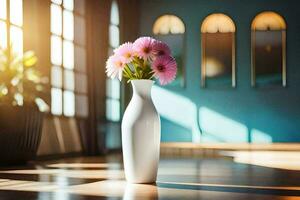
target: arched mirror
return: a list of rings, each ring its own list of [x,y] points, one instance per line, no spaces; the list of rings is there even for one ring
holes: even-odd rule
[[[236,83],[235,72],[235,33],[236,29],[234,23],[231,18],[224,14],[219,13],[215,13],[210,15],[205,18],[201,26],[201,35],[202,33],[201,42],[202,61],[201,70],[201,87],[235,87]]]
[[[252,62],[252,73],[251,82],[252,86],[264,86],[277,85],[286,86],[286,24],[283,18],[277,13],[267,11],[269,12],[263,12],[257,15],[252,22],[251,29],[251,40]]]
[[[178,67],[177,76],[175,80],[170,84],[174,86],[184,87],[185,83],[185,70],[184,65],[185,65],[184,61],[185,57],[185,26],[182,20],[178,17],[174,15],[163,15],[156,19],[153,26],[153,30],[154,38],[166,42],[170,47],[172,51],[172,54],[175,58],[177,62]]]

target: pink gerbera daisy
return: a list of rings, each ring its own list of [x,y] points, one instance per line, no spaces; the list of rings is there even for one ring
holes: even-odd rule
[[[134,51],[136,52],[138,57],[145,60],[149,60],[153,58],[154,54],[153,50],[153,46],[155,42],[155,40],[153,38],[149,37],[140,37],[134,42],[133,47]]]
[[[122,78],[123,70],[125,65],[121,57],[115,54],[109,57],[106,63],[106,70],[107,76],[113,79],[117,76],[118,76],[118,78],[121,82]]]
[[[121,57],[122,61],[127,64],[131,62],[132,62],[132,61],[134,57],[135,53],[133,49],[133,44],[130,42],[126,42],[116,49],[114,51],[115,54]]]
[[[156,56],[170,55],[171,53],[171,51],[169,47],[166,43],[161,41],[158,41],[154,43],[153,47],[153,51]]]
[[[163,55],[165,56],[161,56],[157,57],[155,61],[153,62],[152,67],[154,74],[155,77],[158,78],[161,85],[165,85],[171,82],[175,79],[177,70],[177,66],[176,62],[174,58],[168,55]]]

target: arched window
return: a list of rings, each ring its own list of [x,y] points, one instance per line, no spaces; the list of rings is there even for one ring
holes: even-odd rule
[[[107,78],[106,81],[106,116],[107,120],[115,122],[119,122],[120,121],[121,103],[120,104],[121,98],[120,92],[121,90],[121,85],[119,81],[120,80]],[[117,2],[113,0],[111,6],[110,16],[109,33],[109,43],[108,56],[112,55],[114,49],[117,48],[120,44],[120,39],[119,14],[119,10]]]
[[[153,26],[153,30],[152,30],[155,38],[162,41],[166,42],[170,47],[172,51],[172,55],[174,56],[177,62],[178,68],[176,80],[171,83],[171,85],[176,86],[184,86],[184,81],[185,83],[184,76],[184,68],[185,62],[184,64],[185,50],[185,26],[182,20],[178,17],[174,15],[165,15],[158,17],[155,21]]]
[[[257,15],[252,22],[251,27],[251,38],[252,60],[252,73],[251,82],[252,86],[273,85],[279,85],[286,86],[286,24],[284,20],[281,16],[274,12],[268,12],[263,12]]]
[[[236,84],[235,75],[235,27],[234,22],[226,15],[219,13],[209,15],[205,18],[201,26],[201,30],[202,38],[201,36],[202,52],[201,79],[201,87],[222,86],[230,86],[235,87]]]

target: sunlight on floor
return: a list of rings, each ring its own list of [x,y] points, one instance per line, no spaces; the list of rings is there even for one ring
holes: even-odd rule
[[[0,171],[0,173],[5,174],[21,174],[26,175],[24,174],[31,175],[51,175],[61,177],[73,178],[92,179],[122,179],[124,178],[124,174],[123,170],[113,169],[104,169],[106,170],[100,169],[94,169],[84,170],[76,169],[72,170],[56,169],[32,169],[28,170],[10,170]]]
[[[300,152],[296,151],[294,152],[288,151],[224,151],[219,153],[221,154],[221,155],[233,157],[234,161],[234,162],[248,164],[261,166],[266,167],[281,169],[290,170],[300,170]]]
[[[35,165],[36,169],[22,169],[0,170],[0,172],[5,178],[0,179],[0,191],[16,191],[39,192],[39,199],[47,199],[49,194],[57,200],[68,200],[72,199],[72,195],[79,195],[100,197],[119,198],[126,200],[151,199],[199,199],[200,196],[209,196],[212,200],[220,197],[242,199],[253,193],[254,196],[264,200],[266,194],[269,195],[277,194],[278,192],[298,194],[300,191],[300,187],[298,184],[266,182],[262,184],[251,180],[257,176],[249,172],[248,168],[241,167],[233,163],[227,159],[195,159],[189,160],[185,159],[167,160],[162,159],[160,163],[157,184],[131,184],[125,181],[124,172],[122,168],[122,163],[98,162],[83,163],[71,162],[62,162]],[[268,151],[254,151],[250,152],[242,151],[221,151],[225,155],[234,157],[234,162],[250,164],[249,167],[258,170],[254,165],[258,165],[267,167],[296,170],[296,167],[300,168],[300,162],[296,161],[300,157],[300,152]],[[239,173],[242,180],[245,173],[249,173],[243,183],[239,184],[235,181]],[[267,168],[276,181],[277,176],[274,169]],[[285,200],[290,199],[290,197],[284,197]],[[268,173],[265,177],[269,177]]]

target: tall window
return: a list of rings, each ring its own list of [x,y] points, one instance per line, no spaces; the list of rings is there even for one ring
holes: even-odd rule
[[[87,78],[86,67],[85,16],[84,0],[76,1],[76,5],[74,5],[74,0],[52,0],[51,7],[51,61],[52,65],[51,70],[51,112],[55,115],[62,115],[70,117],[74,116],[85,117],[88,115]]]
[[[120,98],[121,100],[120,94],[120,90],[121,86],[119,80],[107,78],[106,83],[106,116],[107,120],[118,122],[120,119],[120,105],[121,107]],[[118,47],[120,42],[119,19],[119,12],[117,2],[114,0],[112,1],[110,17],[109,34],[109,47],[108,56],[112,55],[114,49]]]
[[[2,48],[6,48],[6,47],[10,48],[10,44],[12,47],[12,49],[14,53],[21,54],[23,53],[23,32],[22,28],[23,24],[23,0],[0,0],[0,47]]]
[[[201,83],[202,87],[221,86],[230,86],[235,87],[236,80],[235,79],[235,27],[234,23],[231,18],[226,15],[219,13],[215,13],[217,14],[212,14],[206,17],[203,22],[201,28],[202,59],[201,72]]]
[[[18,55],[22,55],[23,53],[23,27],[22,29],[23,23],[23,1],[21,0],[0,0],[0,48],[7,48],[8,50],[14,54]],[[15,99],[18,105],[22,105],[23,103],[23,98],[22,94],[18,94],[20,95],[15,95]],[[21,93],[22,91],[23,87],[22,89],[21,87]]]
[[[251,26],[251,38],[252,60],[252,86],[273,85],[279,85],[286,86],[286,24],[284,20],[281,16],[276,13],[272,12],[264,12],[257,15],[254,19]]]

